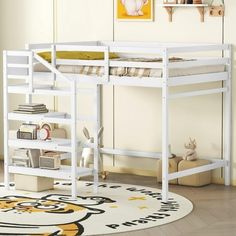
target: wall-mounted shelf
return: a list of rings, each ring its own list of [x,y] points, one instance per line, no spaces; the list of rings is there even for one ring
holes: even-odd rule
[[[208,7],[208,4],[159,4],[158,6],[164,7],[166,10],[169,16],[169,22],[173,22],[172,21],[173,16],[172,18],[174,12],[174,8],[195,8],[199,11],[201,22],[204,22],[205,8],[206,7]]]

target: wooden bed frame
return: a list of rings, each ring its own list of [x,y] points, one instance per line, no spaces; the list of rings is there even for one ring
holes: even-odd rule
[[[178,178],[214,169],[224,167],[225,185],[230,185],[231,133],[231,70],[232,52],[231,45],[225,44],[170,44],[126,42],[107,42],[97,41],[93,42],[64,43],[52,44],[29,44],[25,50],[9,51],[3,51],[4,107],[4,136],[5,186],[9,189],[9,174],[14,173],[72,180],[72,197],[77,197],[77,177],[88,175],[94,175],[94,191],[97,191],[98,183],[98,158],[100,154],[122,155],[162,159],[162,198],[163,202],[168,202],[168,181]],[[100,127],[100,91],[102,85],[154,87],[162,90],[162,152],[144,152],[105,148],[99,148],[99,144],[97,134]],[[211,159],[211,164],[174,173],[168,173],[169,141],[169,103],[171,99],[211,94],[224,93],[224,128],[223,159]],[[94,165],[93,169],[77,167],[79,141],[76,134],[77,120],[85,119],[77,116],[77,94],[86,90],[78,89],[77,85],[83,83],[90,83],[94,84],[96,115],[91,119],[95,121],[94,130]],[[55,116],[51,112],[49,116],[16,114],[8,111],[8,93],[19,94],[25,94],[27,102],[31,102],[34,95],[70,96],[71,101],[71,115],[63,118]],[[71,152],[71,166],[64,166],[59,170],[47,170],[12,166],[9,159],[9,150],[10,146],[15,147],[44,149]],[[68,124],[71,128],[71,139],[55,139],[49,142],[34,140],[9,139],[9,120],[18,120],[29,122],[36,122],[41,121],[55,123]],[[161,68],[163,76],[159,78],[143,78],[123,76],[110,76],[109,67]],[[226,65],[226,71],[222,72],[174,77],[169,77],[169,69],[176,68],[194,67],[208,65],[222,65]],[[56,69],[56,65],[71,65],[104,66],[104,76],[93,76],[62,73]],[[62,60],[56,59],[56,51],[81,51],[104,52],[104,60]],[[131,55],[136,54],[162,57],[162,62],[141,62],[113,61],[109,59],[109,52]],[[169,63],[170,56],[182,53],[194,53],[202,52],[207,53],[216,50],[220,56],[212,58],[203,57],[197,60]],[[169,87],[198,84],[210,83],[220,81],[223,85],[213,89],[199,90],[173,94],[169,92]],[[50,50],[52,55],[52,62],[48,63],[36,53]],[[33,65],[36,61],[48,68],[51,72],[34,72]],[[59,89],[54,86],[57,80],[69,84],[69,89]],[[23,81],[23,83],[12,84],[11,79]],[[39,80],[47,83],[39,86]]]

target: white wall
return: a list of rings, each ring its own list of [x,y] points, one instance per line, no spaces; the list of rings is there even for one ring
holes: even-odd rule
[[[0,0],[0,49],[1,53],[0,60],[0,76],[2,79],[2,52],[3,50],[20,49],[24,49],[26,43],[30,42],[34,43],[39,42],[53,42],[53,0],[19,0]],[[19,103],[24,101],[24,97],[19,95],[17,96],[10,96],[11,104],[11,108],[15,109]],[[3,154],[3,132],[0,132],[1,136],[0,137],[0,146],[1,154]],[[47,98],[47,102],[49,107],[53,107],[53,98]],[[3,107],[2,105],[3,101],[2,96],[0,96],[0,107],[1,115]],[[3,117],[1,117],[0,130],[3,130]],[[2,90],[2,80],[1,78],[1,92]]]
[[[234,14],[236,5],[234,0],[226,0],[225,32],[223,29],[223,22],[221,18],[209,17],[206,12],[204,24],[200,22],[200,17],[197,9],[176,9],[174,14],[172,23],[168,23],[168,16],[164,9],[156,5],[162,1],[155,1],[155,20],[151,22],[120,22],[112,18],[115,10],[114,1],[110,0],[95,1],[91,0],[54,0],[55,7],[52,0],[0,0],[0,29],[1,37],[0,45],[1,49],[22,48],[25,42],[40,42],[53,41],[54,37],[56,42],[87,40],[113,40],[140,41],[185,42],[222,42],[224,34],[226,42],[236,43],[236,34],[231,32],[235,18]],[[103,123],[105,127],[104,134],[104,144],[109,147],[124,148],[156,151],[160,150],[161,142],[160,92],[156,89],[118,87],[114,88],[105,86],[103,90]],[[197,138],[199,156],[220,156],[221,152],[222,108],[221,95],[212,95],[210,96],[176,100],[171,105],[171,140],[173,152],[180,154],[184,152],[183,144],[187,141],[189,136]],[[123,157],[105,157],[105,166],[113,166],[118,170],[125,168],[137,170],[145,170],[146,174],[154,173],[156,168],[156,161],[147,159],[135,159]],[[84,97],[79,105],[80,112],[88,113],[91,109],[89,99]],[[58,99],[57,106],[60,110],[67,110],[67,100]],[[86,124],[90,129],[92,124]],[[53,23],[53,11],[55,16]],[[236,154],[234,149],[234,158]]]

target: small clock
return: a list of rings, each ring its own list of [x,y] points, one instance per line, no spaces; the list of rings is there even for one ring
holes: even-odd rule
[[[49,140],[51,136],[51,132],[53,129],[52,125],[49,123],[42,123],[39,130],[38,135],[39,139],[44,140]]]
[[[44,140],[46,140],[50,138],[50,131],[46,128],[41,128],[39,131],[39,139]]]

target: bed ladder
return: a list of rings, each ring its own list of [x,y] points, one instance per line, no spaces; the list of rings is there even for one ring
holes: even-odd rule
[[[94,143],[90,145],[86,144],[82,146],[87,146],[94,149],[94,165],[93,169],[94,183],[94,192],[97,193],[98,191],[98,184],[99,178],[98,180],[99,168],[99,162],[100,152],[99,143],[98,132],[101,126],[101,113],[100,115],[101,107],[101,85],[96,84],[96,85],[91,88],[78,88],[77,91],[77,95],[84,94],[92,94],[93,98],[93,115],[89,116],[79,115],[81,114],[77,113],[78,114],[77,121],[82,122],[86,121],[94,123],[93,124],[93,128],[92,137],[94,137]]]

